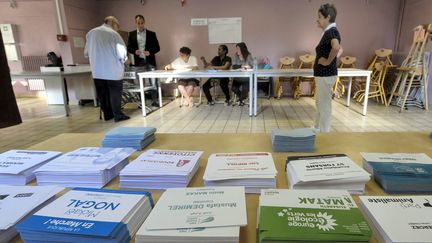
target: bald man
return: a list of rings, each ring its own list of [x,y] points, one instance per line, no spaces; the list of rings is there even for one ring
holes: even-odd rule
[[[122,81],[124,73],[124,64],[127,60],[127,51],[125,43],[117,31],[120,29],[119,21],[113,16],[109,16],[104,19],[104,24],[89,31],[86,36],[86,44],[84,54],[89,59],[98,99],[106,121],[114,118],[115,123],[116,122],[129,119],[121,110],[121,98],[123,83]]]

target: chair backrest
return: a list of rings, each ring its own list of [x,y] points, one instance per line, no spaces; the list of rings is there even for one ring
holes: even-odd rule
[[[375,55],[372,60],[368,67],[368,70],[373,70],[377,62],[383,61],[388,65],[392,66],[393,64],[391,60],[392,50],[390,49],[381,48],[376,50],[375,51]]]
[[[294,67],[295,58],[286,56],[281,58],[280,59],[280,69],[293,69]]]
[[[313,68],[314,63],[315,59],[315,56],[310,54],[307,54],[299,56],[300,61],[299,66],[300,70],[302,68]]]
[[[356,57],[346,56],[340,58],[340,63],[339,67],[341,68],[348,67],[354,68],[355,66],[356,61]]]

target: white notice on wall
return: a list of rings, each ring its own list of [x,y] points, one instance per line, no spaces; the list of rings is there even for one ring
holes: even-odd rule
[[[80,37],[73,37],[73,41],[75,49],[76,48],[84,48],[85,46],[84,38]]]
[[[207,18],[192,18],[191,21],[191,26],[206,26],[207,24]]]
[[[7,58],[8,61],[18,61],[19,59],[19,53],[16,45],[6,44],[4,45]]]
[[[14,34],[14,25],[10,24],[0,24],[0,29],[2,36],[4,45],[5,44],[12,44],[16,43],[15,37]]]
[[[242,41],[242,20],[239,16],[234,18],[209,18],[208,23],[209,43],[211,44],[234,43],[238,43]]]

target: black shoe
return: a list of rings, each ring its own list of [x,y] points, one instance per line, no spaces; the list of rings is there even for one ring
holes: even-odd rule
[[[207,101],[207,105],[213,106],[214,104],[215,106],[215,102],[213,101],[209,101],[208,103]]]
[[[152,102],[151,106],[154,107],[159,107],[160,106],[158,102]]]
[[[123,115],[119,117],[114,119],[115,122],[117,122],[130,119],[130,117],[125,115]]]
[[[104,116],[104,120],[106,121],[110,120],[114,118],[114,116]]]

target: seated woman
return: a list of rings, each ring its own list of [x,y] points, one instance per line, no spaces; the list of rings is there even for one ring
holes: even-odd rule
[[[180,52],[179,57],[169,64],[165,66],[165,70],[194,70],[198,69],[198,65],[196,57],[190,55],[191,53],[191,49],[187,47],[181,47],[179,51]],[[184,106],[193,106],[193,101],[191,96],[195,86],[199,85],[199,81],[196,79],[191,78],[187,79],[178,79],[178,88],[179,92],[183,95],[184,99]]]
[[[236,52],[233,59],[233,63],[232,68],[235,69],[243,68],[244,69],[249,69],[253,67],[253,58],[246,45],[243,41],[240,43],[236,44]],[[247,96],[249,89],[249,78],[233,78],[232,90],[236,95],[238,100],[237,102],[239,106],[244,106],[244,100]]]

